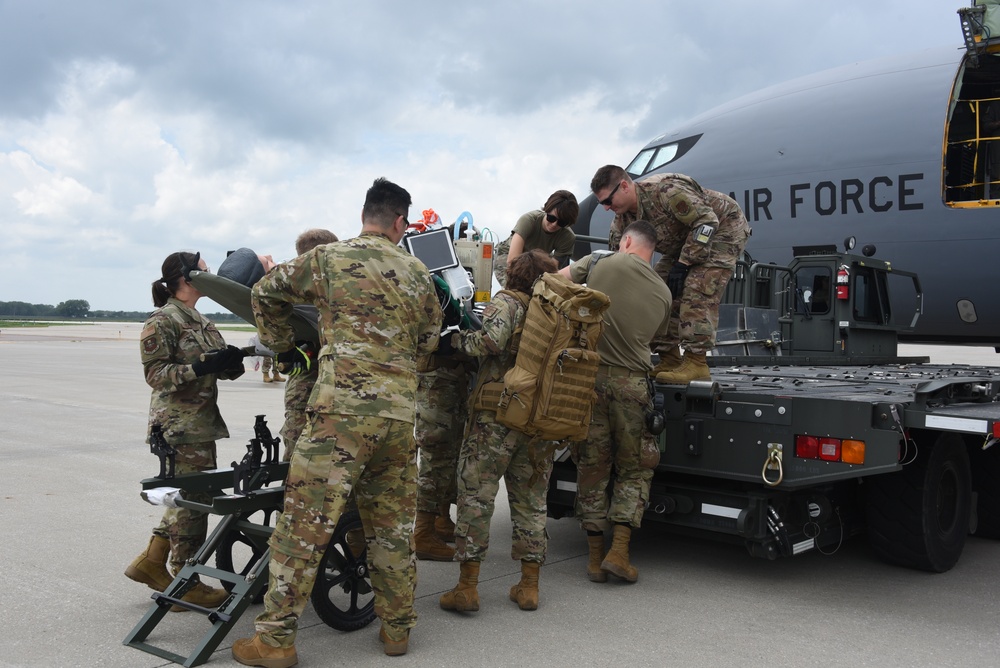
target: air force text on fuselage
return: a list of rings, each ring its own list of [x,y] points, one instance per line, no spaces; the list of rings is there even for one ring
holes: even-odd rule
[[[729,192],[730,196],[740,202],[750,222],[804,217],[856,214],[882,214],[894,211],[913,211],[923,209],[924,205],[917,197],[915,189],[924,178],[923,172],[892,176],[880,175],[867,180],[855,178],[796,183],[773,189],[767,187],[744,190],[740,193]]]

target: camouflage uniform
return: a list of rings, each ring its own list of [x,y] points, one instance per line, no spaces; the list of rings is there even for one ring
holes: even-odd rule
[[[294,334],[289,322],[293,303],[314,303],[319,309],[320,352],[318,378],[309,401],[307,425],[291,457],[283,509],[270,540],[270,579],[264,610],[254,623],[265,644],[286,647],[293,646],[299,617],[313,587],[319,564],[350,493],[355,491],[366,535],[376,609],[391,640],[402,640],[417,618],[413,606],[415,567],[411,539],[416,500],[414,422],[417,381],[415,358],[435,350],[443,317],[427,267],[379,233],[363,232],[358,238],[319,247],[275,268],[252,289],[252,303],[263,343],[277,352],[292,349]]]
[[[674,295],[672,317],[666,336],[653,339],[653,351],[663,353],[681,345],[695,353],[705,353],[714,348],[720,302],[727,284],[750,235],[750,227],[738,204],[725,194],[703,188],[690,177],[679,174],[659,174],[634,184],[637,198],[637,211],[619,213],[612,223],[609,235],[609,248],[617,251],[623,230],[635,220],[645,220],[654,226],[657,234],[656,251],[663,255],[654,269],[664,280],[676,262],[681,261],[690,266],[681,295]]]
[[[261,359],[261,369],[262,373],[266,376],[270,371],[272,367],[273,362],[271,357],[264,355]]]
[[[146,382],[154,390],[151,395],[149,425],[160,424],[167,442],[177,450],[175,472],[179,474],[216,469],[216,439],[227,438],[229,434],[218,408],[217,376],[233,380],[243,374],[243,367],[218,374],[207,374],[198,378],[191,366],[202,353],[226,347],[226,342],[213,324],[194,309],[188,307],[172,297],[164,306],[153,312],[145,324],[140,337],[140,351]],[[204,513],[182,508],[171,508],[166,510],[160,523],[152,533],[170,540],[170,568],[176,573],[204,542],[207,531],[207,517]],[[186,493],[184,497],[191,501],[210,502],[209,495]]]
[[[575,234],[569,227],[561,228],[556,233],[548,233],[543,229],[542,224],[546,211],[536,210],[522,215],[517,222],[511,236],[497,244],[494,251],[494,274],[502,288],[506,283],[506,271],[511,239],[515,232],[524,240],[523,253],[535,249],[539,249],[551,254],[560,261],[560,266],[564,266],[572,254],[575,243]]]
[[[284,398],[285,410],[285,419],[280,434],[285,445],[283,456],[283,461],[290,461],[292,453],[307,423],[307,409],[308,401],[318,376],[318,365],[313,365],[309,371],[296,376],[289,376],[286,381]]]
[[[431,371],[419,373],[419,387],[417,395],[415,436],[419,454],[418,498],[417,511],[437,514],[445,512],[456,499],[457,462],[465,424],[468,414],[469,384],[473,369],[472,363],[452,358],[440,357],[437,368]]]
[[[670,319],[671,295],[645,259],[633,254],[618,254],[585,256],[571,266],[570,275],[573,280],[605,293],[611,298],[611,305],[604,315],[605,328],[597,348],[601,361],[595,386],[597,395],[587,440],[573,444],[572,451],[578,472],[575,511],[586,531],[604,531],[613,523],[639,527],[648,497],[653,470],[659,460],[659,451],[645,424],[645,412],[650,403],[650,390],[646,375],[650,368],[649,343],[656,335],[664,332]]]
[[[526,314],[526,306],[511,294],[499,291],[484,310],[482,330],[454,334],[455,349],[480,358],[480,369],[473,397],[473,414],[459,455],[458,476],[458,519],[455,530],[458,561],[483,561],[488,549],[490,524],[501,477],[505,480],[512,521],[512,559],[544,563],[546,551],[546,495],[553,464],[551,456],[538,456],[544,449],[524,433],[509,428],[495,421],[496,411],[475,408],[475,398],[484,384],[502,381],[504,374],[514,365],[515,357],[510,351],[515,330],[522,325]]]

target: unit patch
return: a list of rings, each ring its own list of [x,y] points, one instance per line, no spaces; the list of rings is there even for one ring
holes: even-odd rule
[[[156,335],[156,330],[154,326],[151,325],[144,328],[141,334],[141,345],[144,354],[151,355],[159,350],[159,339]]]
[[[667,205],[675,217],[683,224],[689,224],[694,222],[700,216],[698,207],[693,204],[686,192],[681,191],[673,194],[668,200]]]

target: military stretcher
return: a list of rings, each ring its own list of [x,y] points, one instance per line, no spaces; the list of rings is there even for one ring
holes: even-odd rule
[[[182,568],[166,591],[152,593],[153,602],[144,616],[124,639],[123,644],[188,667],[204,664],[251,604],[262,602],[268,582],[269,549],[266,543],[273,529],[273,521],[282,506],[288,464],[278,460],[279,438],[272,437],[263,415],[258,415],[245,457],[230,468],[174,476],[174,451],[156,428],[150,440],[151,452],[160,459],[159,474],[141,481],[144,497],[155,491],[167,491],[174,505],[220,516],[221,520],[192,559]],[[351,631],[363,628],[375,618],[374,597],[371,586],[361,520],[356,509],[342,514],[321,563],[310,601],[321,620],[336,630]],[[148,639],[174,605],[205,616],[210,626],[187,656],[154,644]],[[207,608],[184,601],[183,596],[203,576],[219,579],[230,595],[216,609]],[[208,504],[185,499],[185,493],[207,493],[212,498]],[[215,567],[207,564],[215,556]]]

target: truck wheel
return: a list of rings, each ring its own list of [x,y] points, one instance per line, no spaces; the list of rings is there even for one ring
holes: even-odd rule
[[[993,539],[1000,539],[1000,490],[995,483],[1000,477],[1000,451],[994,446],[984,451],[978,447],[973,449],[973,453],[970,459],[972,464],[974,487],[977,492],[977,514],[978,520],[976,528],[973,534],[978,537]]]
[[[869,541],[876,553],[885,561],[912,568],[936,572],[945,572],[953,567],[961,555],[968,530],[971,505],[971,475],[968,455],[960,437],[954,434],[941,434],[931,448],[923,445],[918,459],[898,472],[866,478],[866,511]]]
[[[367,555],[362,523],[358,512],[353,510],[344,513],[337,524],[330,543],[320,564],[311,598],[314,609],[322,621],[332,628],[342,631],[353,631],[364,627],[375,618],[374,599],[367,562]]]

